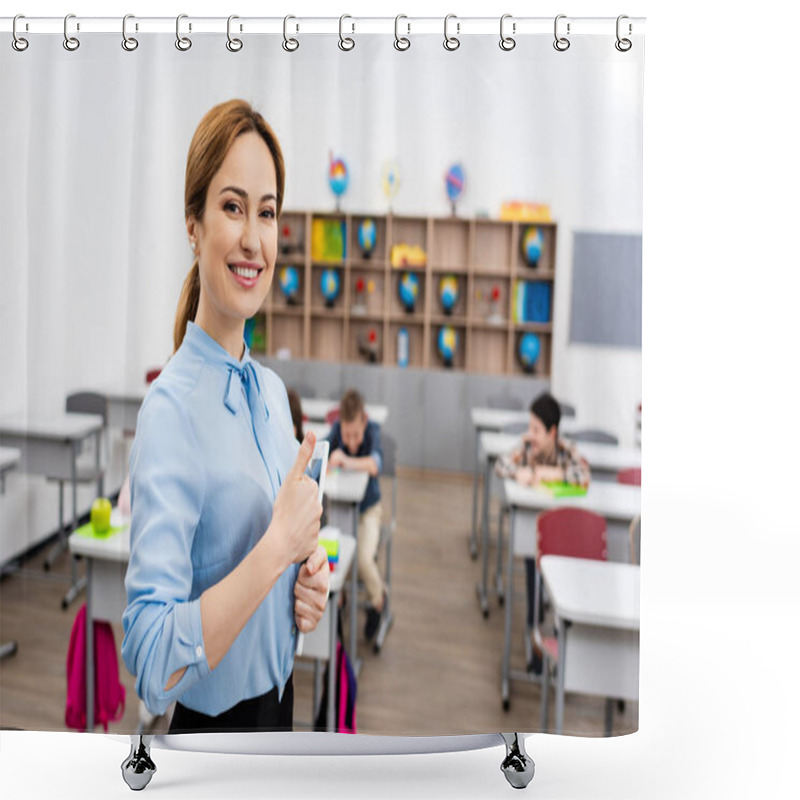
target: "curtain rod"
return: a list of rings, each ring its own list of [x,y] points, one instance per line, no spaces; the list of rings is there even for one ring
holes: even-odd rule
[[[445,17],[359,17],[348,15],[341,17],[308,17],[304,16],[274,17],[204,17],[181,15],[180,25],[182,35],[207,34],[283,34],[287,32],[291,35],[338,34],[348,36],[363,34],[397,34],[404,37],[422,34],[445,34]],[[553,34],[557,28],[559,37],[570,35],[606,35],[624,37],[644,34],[645,18],[623,16],[619,18],[582,17],[518,17],[503,15],[503,35],[508,37],[535,34]],[[461,17],[449,15],[447,21],[447,35],[452,37],[468,35],[501,34],[501,17]],[[70,35],[78,33],[123,33],[123,17],[84,17],[71,14],[66,22]],[[16,35],[65,33],[65,17],[40,17],[19,15],[16,25]],[[129,14],[126,24],[127,36],[137,33],[176,33],[176,17],[138,17]],[[14,30],[14,17],[1,17],[0,31],[10,33]]]

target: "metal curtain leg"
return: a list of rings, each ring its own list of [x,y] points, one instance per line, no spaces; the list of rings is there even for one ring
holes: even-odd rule
[[[525,788],[534,777],[535,769],[535,764],[525,750],[524,745],[524,739],[519,733],[502,733],[502,737],[506,746],[506,757],[501,764],[501,769],[510,785],[514,788],[521,789]]]
[[[124,760],[121,766],[123,779],[132,790],[137,791],[144,789],[149,783],[156,770],[156,766],[150,756],[150,745],[154,735],[131,735],[131,748],[129,756]]]

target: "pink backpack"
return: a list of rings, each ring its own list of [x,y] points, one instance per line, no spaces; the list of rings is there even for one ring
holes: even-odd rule
[[[113,631],[110,624],[104,621],[94,621],[94,721],[103,725],[104,731],[108,731],[108,723],[121,720],[125,709],[125,687],[120,683],[117,653]],[[82,731],[86,730],[86,608],[85,603],[77,613],[71,632],[66,665],[67,683],[67,695],[65,717],[66,725],[70,728]]]

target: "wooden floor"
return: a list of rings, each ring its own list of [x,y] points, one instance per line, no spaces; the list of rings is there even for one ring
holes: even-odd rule
[[[510,711],[502,710],[500,690],[501,657],[503,638],[503,609],[493,599],[488,621],[480,613],[475,590],[482,561],[471,559],[468,546],[472,507],[472,481],[459,475],[406,472],[398,478],[398,524],[394,549],[393,602],[395,622],[381,653],[376,656],[359,635],[359,655],[363,657],[357,697],[358,730],[362,733],[424,735],[540,730],[540,687],[535,683],[513,682]],[[68,561],[64,555],[52,574],[42,572],[43,553],[29,559],[23,572],[5,578],[0,585],[0,642],[16,639],[19,652],[0,662],[0,727],[36,730],[65,730],[64,715],[66,691],[65,664],[71,625],[82,599],[63,612],[59,603],[67,587]],[[567,695],[564,729],[567,733],[592,736],[603,735],[604,699]],[[524,668],[522,624],[524,609],[524,575],[521,561],[516,566],[512,668]],[[311,719],[312,672],[296,668],[295,726],[299,729]],[[138,704],[133,680],[120,660],[121,679],[127,690],[127,706],[123,719],[109,730],[121,733],[135,732],[138,722]],[[614,734],[633,732],[638,726],[638,703],[627,703],[624,711],[614,713]],[[169,720],[159,717],[152,726],[157,733],[167,730]],[[118,646],[121,642],[121,625],[114,625]],[[551,695],[550,725],[554,725],[554,699]]]

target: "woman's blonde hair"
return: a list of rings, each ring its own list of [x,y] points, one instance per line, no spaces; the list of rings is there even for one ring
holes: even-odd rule
[[[234,99],[215,106],[206,113],[196,129],[188,151],[185,180],[185,218],[193,217],[202,222],[209,185],[222,164],[235,139],[246,132],[257,132],[266,143],[274,160],[277,182],[277,217],[281,213],[285,181],[285,166],[279,142],[273,130],[260,114],[246,100]],[[199,264],[196,257],[184,281],[178,304],[173,332],[174,350],[178,350],[183,340],[188,322],[196,317],[200,292]]]

